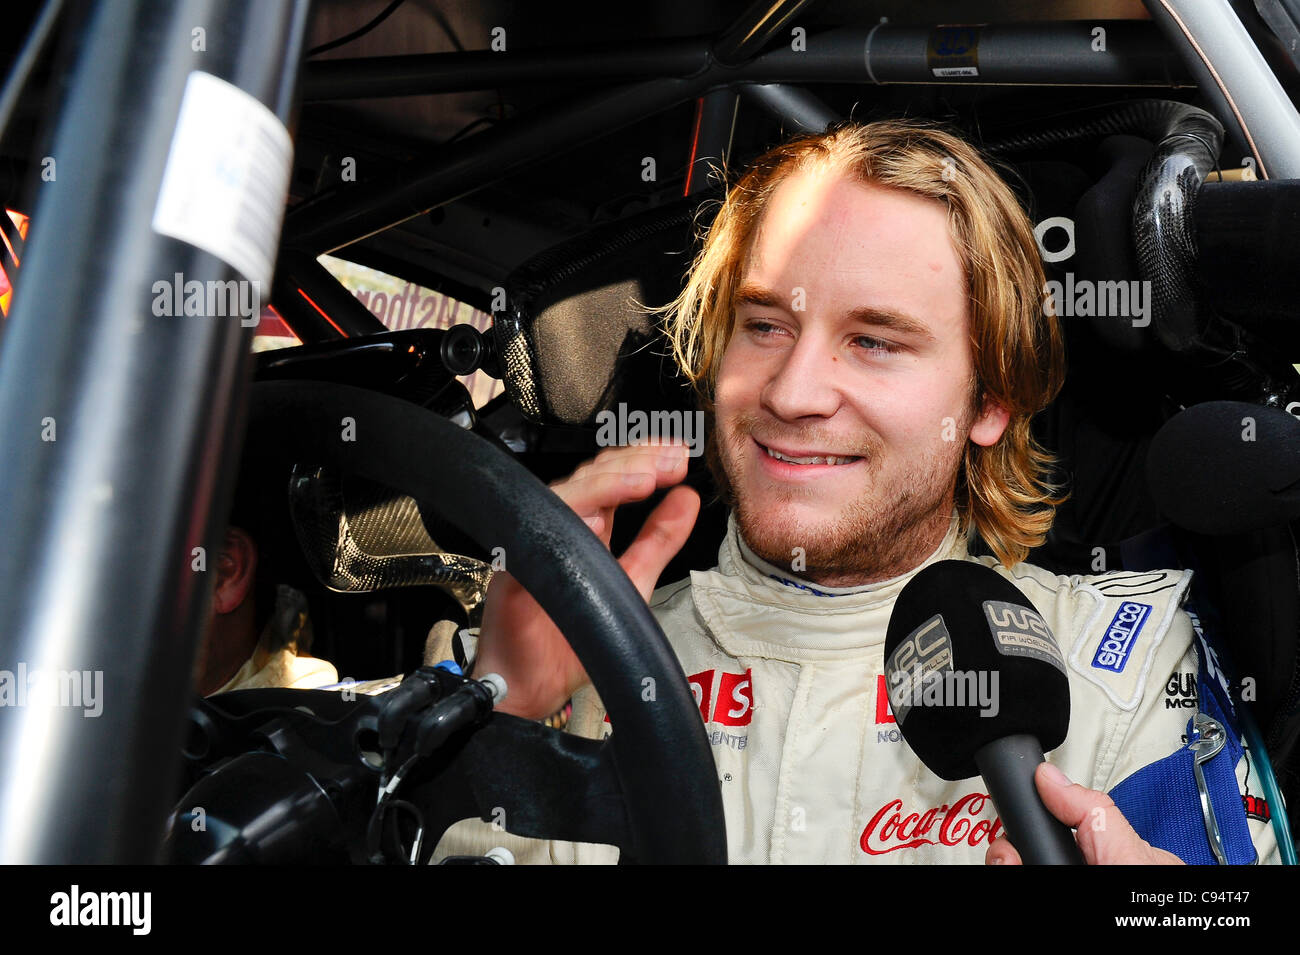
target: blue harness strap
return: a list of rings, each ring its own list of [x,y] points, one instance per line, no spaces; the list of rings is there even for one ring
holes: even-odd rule
[[[1152,845],[1170,851],[1189,864],[1214,864],[1218,861],[1211,848],[1194,769],[1196,753],[1191,746],[1200,739],[1194,717],[1187,722],[1187,746],[1129,775],[1108,793],[1138,834]],[[1199,600],[1195,577],[1186,608],[1193,624],[1198,665],[1198,711],[1221,725],[1226,739],[1221,750],[1202,765],[1202,774],[1228,864],[1250,864],[1258,861],[1234,770],[1243,754],[1237,716],[1219,651],[1215,650],[1212,608]],[[1183,566],[1167,538],[1145,535],[1123,545],[1124,563],[1130,569]]]
[[[1190,746],[1185,746],[1174,753],[1135,772],[1114,787],[1109,795],[1139,835],[1152,845],[1170,851],[1189,864],[1216,864],[1218,860],[1211,850],[1193,767],[1196,754]],[[1257,860],[1234,770],[1243,753],[1234,710],[1218,679],[1209,675],[1214,663],[1213,650],[1206,645],[1199,625],[1193,617],[1198,661],[1198,708],[1223,727],[1227,738],[1222,749],[1201,767],[1228,864],[1251,864]],[[1189,744],[1200,738],[1191,719],[1186,726]]]

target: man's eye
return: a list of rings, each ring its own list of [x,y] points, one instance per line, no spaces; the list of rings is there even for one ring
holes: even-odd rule
[[[745,327],[747,331],[759,335],[764,335],[779,331],[779,327],[775,323],[760,319],[751,319],[745,322]]]
[[[887,353],[893,353],[898,351],[898,347],[892,343],[868,336],[856,336],[853,340],[854,344],[870,352]]]

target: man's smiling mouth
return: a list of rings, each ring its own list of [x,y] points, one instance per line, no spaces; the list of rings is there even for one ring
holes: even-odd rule
[[[780,452],[757,441],[755,442],[770,458],[790,464],[807,466],[814,465],[847,465],[862,459],[858,456],[839,456],[823,454],[797,454]]]

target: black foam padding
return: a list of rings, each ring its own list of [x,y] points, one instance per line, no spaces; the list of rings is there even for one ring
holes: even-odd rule
[[[1300,420],[1282,410],[1243,402],[1215,401],[1191,406],[1167,421],[1151,442],[1147,462],[1148,484],[1159,508],[1172,523],[1201,534],[1220,535],[1241,533],[1285,524],[1300,517]]]
[[[1157,509],[1147,493],[1144,469],[1146,445],[1167,416],[1161,409],[1163,383],[1152,374],[1148,350],[1132,350],[1123,330],[1142,332],[1125,319],[1070,316],[1060,319],[1070,365],[1062,393],[1033,420],[1034,437],[1058,458],[1049,479],[1064,488],[1069,498],[1059,507],[1045,542],[1030,553],[1030,562],[1065,575],[1094,572],[1095,548],[1133,535],[1160,523]],[[1154,147],[1136,136],[1120,135],[1107,138],[1095,148],[1074,146],[1068,162],[1039,160],[1015,165],[1029,192],[1031,221],[1039,222],[1058,216],[1074,219],[1075,255],[1043,264],[1046,278],[1066,286],[1070,272],[1076,281],[1136,280],[1139,276],[1132,238],[1131,213],[1138,175]],[[1044,247],[1055,254],[1064,251],[1065,233],[1056,227],[1044,235]],[[992,553],[981,541],[972,540],[972,554]]]
[[[1300,573],[1294,536],[1289,525],[1209,540],[1205,560],[1207,586],[1217,584],[1214,595],[1223,620],[1230,624],[1223,628],[1238,675],[1255,677],[1257,688],[1253,712],[1266,737],[1266,745],[1276,767],[1290,760],[1300,729],[1300,713],[1296,709],[1296,688],[1300,686],[1300,673],[1297,668],[1300,633]]]
[[[909,746],[935,775],[951,781],[979,775],[974,754],[989,742],[1020,733],[1036,736],[1046,753],[1063,743],[1069,726],[1070,700],[1064,661],[1053,635],[1034,605],[1012,583],[987,566],[969,561],[950,560],[933,563],[918,573],[899,594],[889,622],[884,649],[886,682],[897,723]],[[947,684],[944,694],[931,697],[929,688]]]
[[[1148,141],[1132,136],[1122,135],[1108,138],[1098,146],[1096,160],[1106,170],[1100,179],[1080,198],[1075,210],[1076,258],[1076,278],[1097,282],[1129,282],[1140,279],[1133,234],[1132,212],[1140,175],[1155,149]],[[1130,351],[1140,349],[1150,338],[1147,330],[1121,318],[1109,316],[1088,319],[1100,338],[1110,346]]]
[[[1297,319],[1300,296],[1300,269],[1296,268],[1296,237],[1300,232],[1300,180],[1270,180],[1266,181],[1207,183],[1199,191],[1194,215],[1200,268],[1198,274],[1208,303],[1220,313],[1282,348],[1300,348],[1300,324]]]

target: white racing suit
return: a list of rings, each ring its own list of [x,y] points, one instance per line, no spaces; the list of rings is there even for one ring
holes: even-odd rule
[[[970,559],[991,566],[1018,587],[1044,617],[1064,655],[1070,686],[1070,729],[1065,742],[1046,757],[1076,782],[1107,793],[1145,767],[1184,749],[1196,708],[1198,660],[1191,617],[1181,609],[1191,577],[1189,570],[1063,577],[1021,562],[1009,570],[990,557],[970,557],[955,514],[947,537],[925,563],[901,577],[860,588],[818,588],[754,556],[739,537],[733,515],[715,568],[656,591],[650,604],[691,683],[712,746],[723,798],[731,863],[983,863],[986,850],[1002,829],[982,778],[948,782],[932,774],[904,742],[891,713],[883,673],[883,643],[895,598],[916,572],[938,559]],[[1276,844],[1246,758],[1228,747],[1218,755],[1228,797],[1220,790],[1216,824],[1238,835],[1235,861],[1260,861],[1277,862]],[[520,862],[612,862],[618,858],[614,847],[520,839],[479,820],[465,820],[450,828],[433,855],[482,854],[494,846],[508,846]],[[1164,807],[1165,781],[1136,777],[1127,783],[1128,802],[1117,802],[1157,821],[1176,808],[1183,813],[1183,831],[1208,846],[1187,758],[1182,805]],[[599,700],[590,686],[575,696],[569,730],[593,739],[612,732]],[[1140,834],[1151,837],[1126,809]]]

